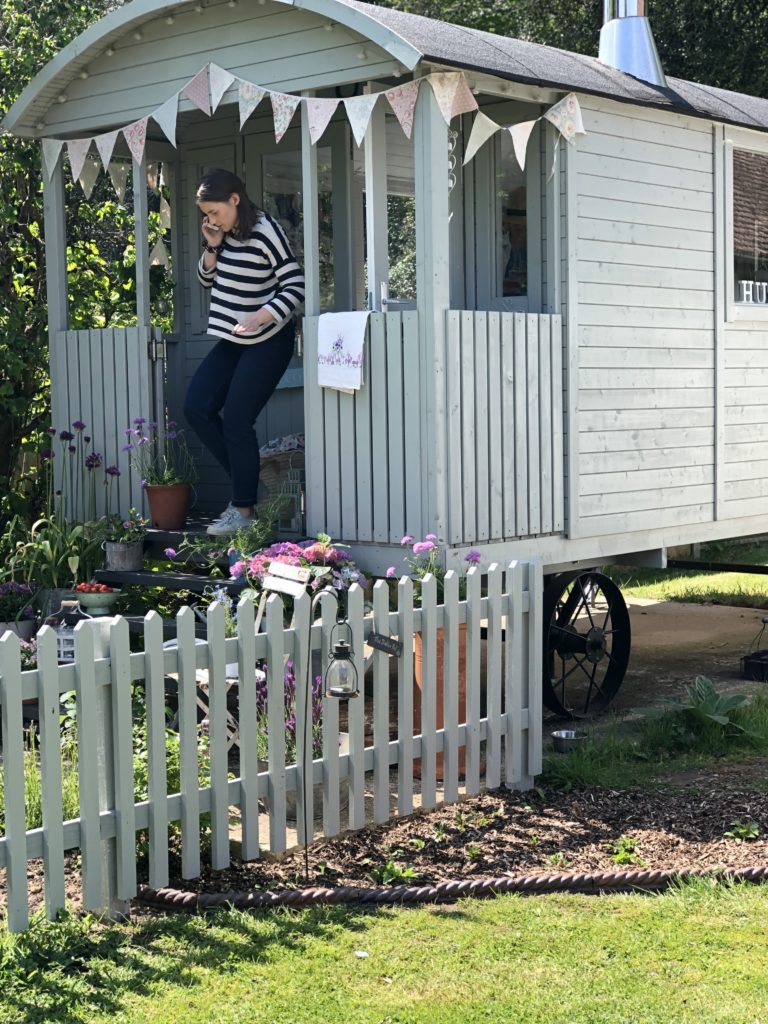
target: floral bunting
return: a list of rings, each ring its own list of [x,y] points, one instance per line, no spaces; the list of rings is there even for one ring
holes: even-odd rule
[[[287,130],[298,106],[301,101],[300,97],[285,93],[271,92],[270,96],[273,112],[276,143],[279,143]]]
[[[412,135],[416,104],[421,80],[414,80],[387,91],[385,95],[407,139],[411,139]]]
[[[135,162],[140,164],[143,158],[146,141],[146,137],[148,117],[144,117],[122,129],[122,131]]]
[[[569,144],[575,144],[575,135],[585,135],[580,108],[576,94],[570,93],[542,115],[542,116],[553,124]]]
[[[64,144],[64,140],[43,138],[42,142],[43,158],[48,180],[51,179]]]
[[[85,160],[80,174],[78,180],[84,194],[86,200],[90,199],[92,192],[100,171],[100,162],[93,156],[87,156]]]
[[[228,71],[213,63],[209,64],[209,76],[210,94],[212,113],[215,113],[224,95],[229,88],[235,81],[235,76]]]
[[[535,125],[539,120],[546,119],[555,126],[560,133],[569,143],[574,144],[576,135],[585,135],[580,108],[576,95],[571,93],[547,110],[540,118],[507,127],[512,139],[514,151],[519,164],[524,170],[527,144]],[[473,125],[463,163],[467,164],[490,137],[503,127],[479,111]]]
[[[211,105],[209,87],[208,65],[206,65],[194,78],[183,87],[181,94],[188,98],[195,106],[208,116],[211,116]]]
[[[127,182],[129,171],[129,165],[122,161],[113,161],[109,166],[108,171],[119,202],[123,203],[125,197]]]
[[[179,93],[176,93],[150,115],[161,129],[171,144],[176,148],[176,128],[178,113],[178,109]]]
[[[473,158],[485,142],[501,129],[500,125],[480,111],[475,118],[467,145],[463,162],[464,166]]]
[[[169,266],[168,254],[162,237],[159,237],[153,249],[150,254],[150,266],[155,266],[160,265],[167,269]]]
[[[266,94],[266,90],[253,85],[251,83],[241,80],[239,83],[238,91],[240,122],[241,131],[246,121],[260,103]]]
[[[361,146],[365,136],[374,106],[380,94],[374,93],[357,97],[344,98],[344,104],[357,147]]]
[[[512,139],[515,156],[521,169],[524,170],[525,166],[527,146],[530,136],[537,122],[537,119],[531,121],[525,122],[512,126],[507,129]]]
[[[70,140],[67,144],[67,149],[73,180],[78,180],[80,176],[86,156],[92,142],[92,138]]]
[[[441,72],[429,75],[429,81],[446,124],[450,124],[453,113],[454,102],[460,80],[464,75],[460,72]]]
[[[325,99],[312,97],[307,99],[307,111],[310,141],[315,145],[322,136],[339,104],[339,99]]]
[[[460,74],[452,105],[451,116],[453,117],[472,112],[478,109],[478,103],[471,91],[464,75]]]
[[[95,143],[101,159],[102,165],[105,170],[109,167],[120,130],[110,132],[99,135],[94,138]]]

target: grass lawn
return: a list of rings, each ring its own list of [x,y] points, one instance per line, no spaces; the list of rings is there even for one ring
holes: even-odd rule
[[[764,1022],[768,1017],[768,966],[764,954],[764,924],[768,908],[768,888],[697,883],[661,895],[506,897],[440,908],[361,910],[330,908],[252,916],[229,911],[212,918],[162,918],[136,925],[104,928],[94,923],[70,921],[36,928],[25,938],[1,938],[0,1019],[6,1024],[64,1024],[99,1021],[183,1024],[426,1024],[500,1021],[584,1024],[673,1024],[677,1022]]]

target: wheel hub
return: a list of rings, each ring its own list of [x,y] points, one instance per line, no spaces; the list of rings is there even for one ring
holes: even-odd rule
[[[589,631],[586,637],[585,648],[585,653],[588,661],[594,664],[599,663],[605,657],[607,649],[607,644],[603,629],[594,625]]]

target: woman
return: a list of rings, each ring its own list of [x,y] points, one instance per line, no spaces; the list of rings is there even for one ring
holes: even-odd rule
[[[292,317],[304,300],[304,277],[281,227],[249,199],[239,178],[226,170],[216,169],[203,176],[195,198],[202,215],[203,252],[197,269],[201,285],[211,290],[208,333],[220,339],[195,372],[186,396],[185,417],[201,441],[228,473],[232,483],[232,498],[226,510],[206,531],[213,536],[228,536],[249,525],[256,505],[260,466],[259,445],[254,429],[255,422],[286,369],[293,353],[295,330]]]

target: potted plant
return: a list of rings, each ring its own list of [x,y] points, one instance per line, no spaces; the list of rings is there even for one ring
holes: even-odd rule
[[[416,541],[408,534],[401,539],[401,546],[411,549],[405,560],[416,585],[414,595],[416,603],[421,603],[421,584],[427,575],[433,575],[437,582],[437,603],[443,603],[445,571],[437,536],[433,534],[427,534],[423,541]],[[444,629],[438,626],[436,633],[436,729],[444,727]],[[422,635],[419,631],[414,637],[414,731],[419,732],[421,728],[421,695],[423,679],[423,646]],[[466,624],[462,622],[459,626],[458,663],[458,724],[466,722]],[[465,558],[469,566],[480,564],[481,556],[479,552],[471,550]],[[443,755],[438,753],[436,769],[438,781],[443,777]],[[465,766],[465,754],[462,748],[459,759],[459,772],[463,773]],[[396,568],[392,566],[386,570],[387,579],[396,578]],[[460,582],[460,597],[466,596],[465,581],[463,576]],[[417,774],[420,768],[420,762],[415,762],[414,769]]]
[[[29,640],[35,632],[36,618],[32,604],[36,589],[28,583],[20,583],[13,580],[8,580],[0,584],[0,636],[8,630],[16,633],[22,640]]]
[[[142,480],[147,496],[153,526],[159,529],[176,530],[184,527],[192,495],[192,486],[196,479],[195,467],[182,430],[172,420],[165,427],[140,417],[133,420],[133,425],[125,431],[128,442],[123,449],[130,454],[131,464]]]
[[[104,544],[106,569],[129,571],[139,571],[143,563],[144,542],[149,520],[138,512],[135,508],[131,508],[126,516],[112,515],[110,519]]]

